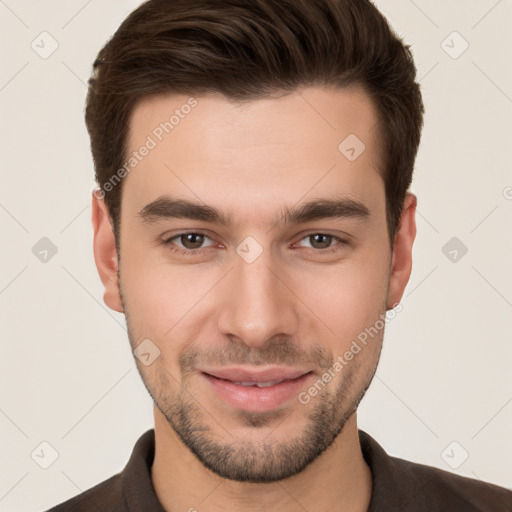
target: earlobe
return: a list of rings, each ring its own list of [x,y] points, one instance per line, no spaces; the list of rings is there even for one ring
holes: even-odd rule
[[[389,286],[387,301],[387,309],[393,309],[400,301],[406,286],[409,280],[412,268],[412,251],[413,245],[416,235],[416,228],[415,215],[417,203],[417,198],[412,192],[407,192],[403,207],[399,225],[394,241],[391,267],[390,271]]]
[[[123,308],[119,290],[118,275],[118,260],[114,232],[112,226],[108,209],[103,198],[96,195],[93,191],[92,198],[92,222],[94,234],[94,256],[96,265],[99,275],[104,287],[104,301],[107,306],[115,311],[122,313]]]

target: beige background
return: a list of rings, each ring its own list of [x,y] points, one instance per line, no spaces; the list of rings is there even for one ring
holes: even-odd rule
[[[0,274],[1,344],[0,363],[0,511],[41,511],[102,481],[123,468],[139,435],[152,426],[152,407],[130,353],[123,316],[109,310],[102,302],[102,287],[93,262],[90,195],[94,182],[83,110],[87,81],[96,52],[138,2],[134,0],[50,0],[44,1],[0,0],[0,33],[3,65],[0,71],[1,166],[0,221],[2,244]],[[388,453],[512,488],[512,272],[510,267],[512,246],[512,0],[383,0],[376,2],[414,51],[428,114],[412,187],[418,198],[418,231],[412,276],[402,301],[403,309],[387,328],[381,362],[373,383],[360,408],[359,425],[379,441]],[[58,252],[43,264],[31,250],[44,236],[51,240]],[[454,263],[453,247],[442,248],[455,236],[469,251]],[[46,470],[38,465],[51,463],[51,449],[41,442],[50,443],[59,456]],[[39,55],[52,49],[52,44],[59,47],[45,59]]]

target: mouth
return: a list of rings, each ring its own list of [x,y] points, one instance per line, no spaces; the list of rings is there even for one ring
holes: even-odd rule
[[[277,381],[257,382],[244,382],[230,381],[228,382],[232,382],[237,385],[249,387],[257,387],[261,388],[266,387],[271,387],[291,379],[286,379]],[[223,379],[221,380],[225,380],[227,379]]]
[[[210,389],[225,403],[235,408],[255,412],[265,412],[284,406],[297,396],[301,389],[305,387],[313,375],[313,371],[284,368],[273,368],[256,372],[240,368],[202,371],[200,374],[207,383]]]

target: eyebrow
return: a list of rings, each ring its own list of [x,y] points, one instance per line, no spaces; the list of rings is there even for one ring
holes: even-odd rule
[[[333,218],[352,218],[364,220],[368,219],[371,214],[370,209],[361,202],[348,198],[342,197],[333,199],[327,198],[322,198],[310,201],[296,207],[286,208],[273,220],[272,225],[281,224],[300,224],[315,220]],[[232,216],[223,212],[212,206],[195,203],[188,200],[174,198],[164,195],[149,203],[141,209],[138,215],[144,223],[152,223],[171,218],[183,218],[224,225],[232,228],[234,224]]]

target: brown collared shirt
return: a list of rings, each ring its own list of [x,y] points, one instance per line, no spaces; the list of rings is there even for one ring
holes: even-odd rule
[[[363,455],[372,472],[372,495],[368,512],[512,512],[512,491],[502,487],[388,455],[380,445],[368,434],[359,429],[359,436]],[[155,448],[154,429],[150,429],[140,437],[125,468],[119,473],[61,504],[52,508],[49,512],[165,512],[157,497],[151,481],[151,466],[153,462]]]

